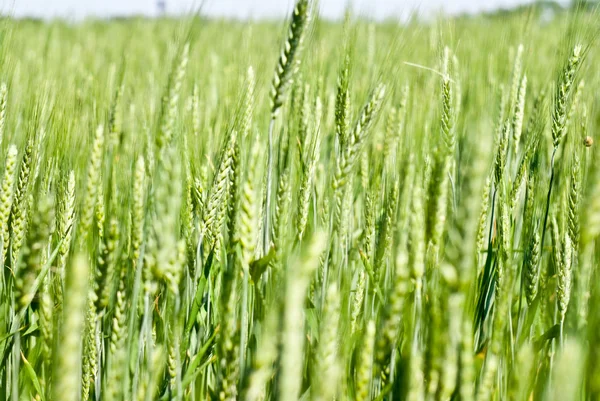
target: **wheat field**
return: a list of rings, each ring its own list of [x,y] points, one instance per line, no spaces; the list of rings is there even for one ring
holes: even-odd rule
[[[0,19],[0,251],[0,400],[187,400],[306,401],[349,400],[470,401],[507,400],[592,401],[600,399],[600,159],[594,139],[600,128],[599,10],[581,7],[549,14],[534,6],[500,14],[375,22],[349,12],[341,22],[321,20],[314,0],[298,0],[286,21],[227,21],[192,15],[175,18],[66,21]]]

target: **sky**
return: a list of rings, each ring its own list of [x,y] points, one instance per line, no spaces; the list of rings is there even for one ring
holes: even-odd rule
[[[201,0],[0,0],[0,13],[18,16],[31,16],[49,18],[58,16],[70,19],[79,19],[89,16],[101,17],[137,14],[157,15],[157,1],[165,1],[168,13],[180,13],[195,9]],[[425,14],[429,14],[441,10],[448,13],[475,12],[511,7],[520,4],[533,2],[533,0],[351,0],[355,10],[374,18],[405,15],[416,9]],[[221,17],[250,18],[280,17],[287,15],[293,6],[293,0],[204,0],[203,15]],[[348,0],[320,0],[320,13],[327,18],[340,18]]]

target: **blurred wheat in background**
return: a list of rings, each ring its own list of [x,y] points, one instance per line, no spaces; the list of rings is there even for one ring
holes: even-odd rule
[[[191,16],[67,22],[5,19],[0,20],[0,245],[0,400],[395,400],[426,401],[549,400],[600,400],[600,157],[593,140],[600,127],[600,55],[597,48],[600,15],[592,5],[558,12],[549,19],[540,5],[494,15],[378,23],[347,13],[343,23],[321,20],[313,0],[297,0],[287,22],[236,22]]]

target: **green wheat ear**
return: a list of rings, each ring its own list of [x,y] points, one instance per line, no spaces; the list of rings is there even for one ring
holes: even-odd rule
[[[94,212],[98,198],[99,188],[101,184],[101,169],[104,152],[104,144],[105,138],[103,125],[99,125],[96,131],[92,144],[92,148],[88,165],[87,176],[85,191],[85,195],[82,200],[81,213],[81,217],[79,221],[77,233],[77,238],[80,244],[85,244],[87,239],[90,235],[94,217]]]
[[[137,266],[143,240],[145,212],[144,208],[146,200],[146,166],[144,157],[140,156],[137,160],[134,169],[132,203],[132,216],[131,239],[132,259],[135,267]]]
[[[163,105],[159,131],[156,137],[156,143],[159,151],[169,145],[173,137],[176,119],[178,110],[177,111],[181,89],[186,72],[189,59],[189,55],[190,47],[189,43],[185,43],[178,54],[176,62],[169,78],[169,82],[167,90],[167,94]]]
[[[76,401],[80,399],[80,391],[82,336],[85,323],[85,314],[87,291],[89,275],[89,264],[84,256],[78,255],[73,260],[67,272],[66,277],[65,293],[69,295],[65,297],[62,325],[53,353],[58,358],[54,368],[53,398],[70,401]]]
[[[326,295],[326,299],[322,314],[321,324],[319,330],[319,341],[314,364],[315,383],[313,399],[321,401],[335,399],[337,395],[338,389],[334,383],[338,382],[341,371],[339,364],[338,345],[338,334],[340,318],[340,295],[336,284],[332,284],[327,288]]]
[[[325,237],[322,233],[316,233],[304,247],[301,252],[289,266],[286,273],[285,291],[286,295],[283,310],[283,323],[281,335],[282,341],[278,400],[285,400],[296,401],[299,400],[302,383],[304,356],[303,350],[305,341],[304,331],[303,306],[311,277],[318,267],[318,259],[324,249]]]
[[[349,128],[350,110],[350,98],[349,85],[351,70],[351,61],[352,55],[350,46],[346,43],[346,49],[343,62],[338,73],[337,86],[337,93],[335,103],[335,119],[336,135],[337,135],[340,148],[344,148]]]
[[[374,351],[376,328],[375,322],[371,320],[367,324],[366,329],[362,341],[362,347],[360,352],[359,361],[356,374],[355,385],[356,401],[366,401],[370,399],[370,390],[373,373]]]
[[[33,137],[30,137],[27,142],[24,154],[23,154],[20,167],[10,218],[11,243],[10,247],[11,255],[11,260],[16,261],[19,259],[19,253],[24,239],[27,222],[28,203],[27,200],[29,193],[31,171],[33,160],[33,152],[34,142]]]
[[[340,223],[342,207],[343,196],[353,169],[372,130],[372,128],[378,117],[385,98],[386,88],[384,84],[380,83],[374,87],[369,96],[368,100],[363,107],[352,130],[350,132],[346,141],[345,146],[342,150],[336,161],[336,167],[332,181],[332,186],[334,201],[334,227],[336,230]]]
[[[15,145],[11,145],[8,150],[5,162],[5,168],[1,186],[0,201],[0,239],[2,250],[2,260],[5,260],[9,246],[10,233],[9,230],[9,218],[11,209],[13,204],[14,192],[14,186],[17,163],[17,158],[18,152]]]
[[[71,244],[71,240],[74,232],[73,227],[75,223],[75,173],[72,169],[60,187],[58,208],[59,212],[57,219],[57,232],[62,242],[59,247],[58,260],[59,276],[64,279],[64,272],[67,265],[67,259]]]
[[[4,137],[5,128],[6,124],[6,115],[8,96],[8,91],[7,84],[3,81],[0,85],[0,145]]]
[[[264,209],[263,208],[262,245],[263,255],[266,255],[271,244],[271,206],[273,173],[273,153],[274,141],[273,134],[274,124],[280,109],[283,104],[285,93],[288,87],[292,82],[300,62],[300,55],[302,47],[304,35],[312,12],[313,4],[311,0],[298,0],[295,6],[291,19],[287,38],[281,53],[275,70],[275,74],[272,82],[270,95],[271,105],[271,117],[268,132],[268,149],[266,179],[266,189]]]
[[[312,4],[310,0],[298,0],[295,6],[291,18],[287,37],[279,57],[271,87],[270,97],[271,99],[271,110],[272,118],[275,118],[283,104],[285,92],[293,80],[294,76],[298,69],[306,29],[308,25],[311,12]]]
[[[557,148],[566,131],[566,126],[568,114],[568,108],[570,104],[576,76],[583,58],[583,49],[581,45],[576,45],[573,50],[561,74],[556,90],[554,108],[552,114],[552,131],[553,146]]]
[[[26,308],[32,301],[36,294],[34,284],[37,277],[42,272],[44,259],[43,250],[53,229],[54,218],[53,199],[49,197],[43,197],[38,205],[37,209],[32,218],[31,227],[25,245],[21,261],[15,276],[15,296],[16,304],[19,310]]]

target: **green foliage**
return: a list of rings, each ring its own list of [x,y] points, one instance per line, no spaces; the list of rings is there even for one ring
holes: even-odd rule
[[[0,400],[280,400],[415,400],[563,400],[591,401],[600,398],[600,284],[600,160],[592,137],[600,128],[599,78],[596,39],[598,13],[582,10],[545,20],[530,12],[406,23],[367,21],[347,15],[344,24],[319,20],[315,1],[298,0],[284,33],[280,23],[207,20],[197,17],[108,21],[48,22],[5,19],[0,26],[0,259],[5,260],[0,279]]]

